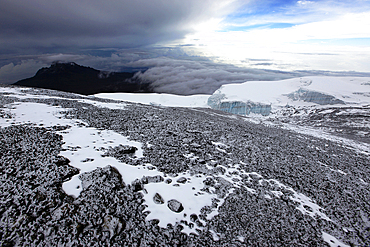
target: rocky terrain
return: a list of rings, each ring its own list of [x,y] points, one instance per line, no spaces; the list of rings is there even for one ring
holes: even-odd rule
[[[348,147],[344,144],[272,126],[252,123],[245,117],[205,108],[180,108],[155,106],[116,101],[41,89],[28,89],[2,86],[0,100],[0,177],[0,240],[1,246],[370,246],[370,161],[368,153]]]
[[[295,126],[303,126],[322,131],[328,133],[332,136],[337,136],[345,139],[358,141],[361,143],[370,144],[370,105],[364,106],[347,106],[337,107],[335,106],[318,108],[316,107],[307,107],[303,108],[287,107],[285,109],[277,111],[276,114],[265,119],[266,122],[275,123],[279,125],[283,124],[291,124]]]

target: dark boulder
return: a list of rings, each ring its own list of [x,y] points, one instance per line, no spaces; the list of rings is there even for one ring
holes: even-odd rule
[[[178,213],[182,212],[184,209],[183,204],[178,201],[174,199],[168,201],[168,208],[172,211]]]
[[[180,178],[176,181],[179,183],[185,184],[187,182],[187,178],[183,177]]]
[[[154,203],[159,204],[164,204],[164,200],[160,194],[156,193],[153,198]]]

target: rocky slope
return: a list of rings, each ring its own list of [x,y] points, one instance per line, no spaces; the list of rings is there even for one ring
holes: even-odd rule
[[[121,102],[47,90],[2,87],[0,99],[0,161],[1,191],[0,242],[2,246],[57,246],[312,246],[370,246],[370,179],[369,155],[339,143],[280,128],[251,123],[244,117],[204,108],[186,108],[164,107]]]

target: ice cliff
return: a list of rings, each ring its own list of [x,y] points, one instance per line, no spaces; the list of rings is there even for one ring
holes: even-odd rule
[[[300,89],[292,93],[286,95],[288,98],[293,100],[294,101],[299,101],[310,102],[322,105],[345,104],[345,102],[341,100],[334,97],[334,96],[318,92],[312,91],[306,89],[300,88]]]
[[[271,105],[259,103],[257,103],[247,100],[249,101],[223,101],[223,99],[227,97],[223,94],[218,93],[213,95],[208,98],[208,105],[213,109],[220,110],[222,111],[240,115],[248,115],[252,113],[256,114],[260,114],[264,116],[266,116],[270,114],[271,109]]]
[[[280,108],[288,106],[336,105],[361,105],[370,103],[369,90],[370,92],[370,78],[366,77],[306,77],[302,78],[296,78],[279,81],[257,81],[247,82],[240,84],[232,84],[224,85],[217,90],[213,95],[208,98],[208,104],[211,108],[235,114],[243,115],[258,114],[265,116],[269,115],[273,111]]]

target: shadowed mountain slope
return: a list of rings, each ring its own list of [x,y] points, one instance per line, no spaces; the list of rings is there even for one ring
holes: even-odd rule
[[[105,92],[152,92],[149,87],[149,83],[143,83],[134,77],[134,73],[124,72],[107,72],[94,69],[89,67],[81,66],[75,63],[65,63],[55,62],[48,68],[42,68],[36,73],[34,77],[29,78],[18,81],[14,85],[58,90],[61,91],[77,93],[87,95]]]

